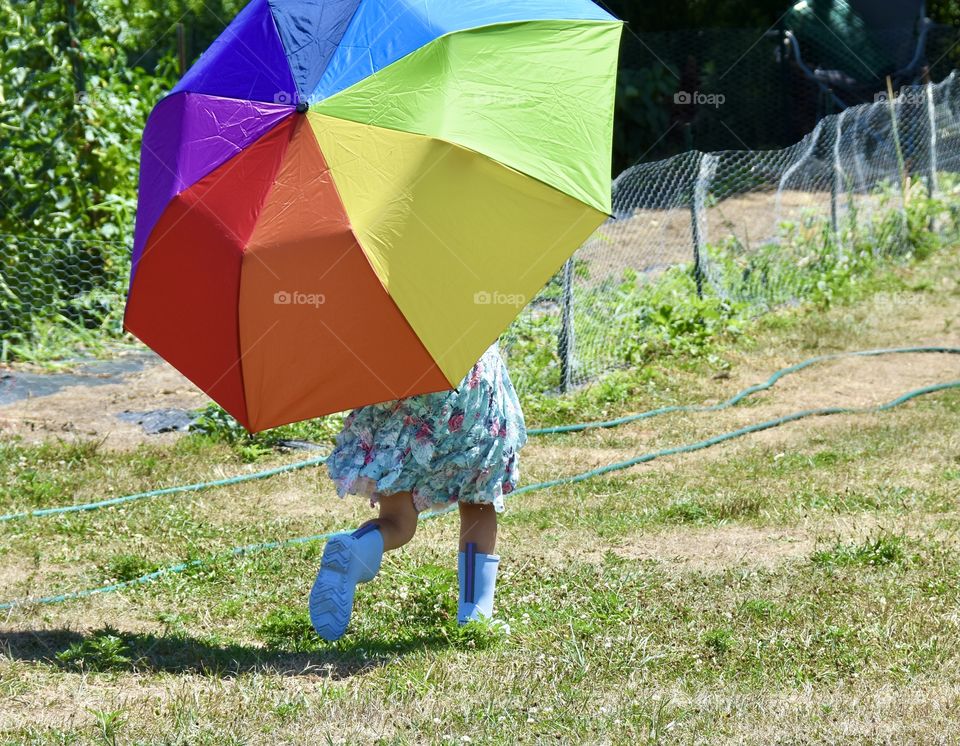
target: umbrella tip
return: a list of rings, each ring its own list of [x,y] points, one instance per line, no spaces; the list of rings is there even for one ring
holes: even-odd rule
[[[300,101],[296,107],[296,111],[301,114],[306,113],[309,109],[309,103],[305,101]]]

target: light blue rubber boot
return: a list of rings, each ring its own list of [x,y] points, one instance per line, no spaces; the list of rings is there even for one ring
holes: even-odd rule
[[[477,552],[475,543],[468,543],[465,550],[458,554],[458,572],[460,592],[458,608],[458,622],[461,626],[471,621],[489,620],[503,632],[509,635],[510,629],[506,623],[493,617],[496,580],[500,556]]]
[[[334,641],[343,636],[350,621],[354,600],[356,585],[373,579],[379,571],[383,554],[383,539],[377,524],[368,524],[350,534],[340,534],[330,538],[324,550],[321,565],[309,598],[309,611],[312,624],[317,633],[326,640]]]

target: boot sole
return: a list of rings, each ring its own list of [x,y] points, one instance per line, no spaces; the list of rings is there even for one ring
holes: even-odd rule
[[[327,641],[336,641],[344,635],[352,614],[356,584],[350,580],[348,572],[353,555],[352,548],[352,538],[348,536],[336,536],[329,539],[322,556],[321,566],[309,597],[309,612],[312,625],[318,634]]]

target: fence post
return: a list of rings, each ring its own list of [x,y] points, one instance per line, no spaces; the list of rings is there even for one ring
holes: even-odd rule
[[[837,179],[835,174],[831,184],[831,230],[835,238],[839,236],[838,198]]]
[[[843,111],[837,118],[833,151],[834,159],[833,165],[834,171],[831,189],[831,219],[832,229],[841,253],[844,253],[841,238],[839,215],[839,196],[842,189],[844,189],[845,174],[842,166],[841,153],[844,120],[850,110]]]
[[[698,151],[694,151],[695,158],[694,163],[694,181],[692,185],[690,205],[694,263],[693,269],[698,298],[703,300],[703,288],[704,272],[703,261],[705,249],[703,234],[701,227],[701,216],[703,215],[706,192],[704,181],[703,167],[705,156]]]
[[[936,109],[933,91],[934,87],[931,81],[925,87],[930,135],[927,183],[929,198],[934,199],[938,189],[937,179],[938,163],[938,137],[936,117]]]
[[[906,213],[909,200],[909,178],[901,140],[896,106],[897,102],[894,92],[892,78],[888,75],[886,79],[888,96],[888,105],[895,150],[899,172],[903,211]]]
[[[573,319],[573,298],[574,258],[572,257],[564,264],[563,275],[562,308],[561,326],[558,350],[561,368],[561,376],[560,387],[561,393],[566,393],[572,388],[573,382],[574,355],[575,349],[575,335]]]

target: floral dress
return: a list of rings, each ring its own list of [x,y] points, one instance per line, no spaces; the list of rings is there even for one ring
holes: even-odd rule
[[[465,377],[456,390],[434,393],[363,407],[350,413],[326,466],[341,498],[348,494],[364,495],[373,505],[380,496],[410,491],[417,510],[439,509],[457,502],[492,504],[498,513],[504,509],[503,495],[515,490],[519,476],[518,453],[527,440],[525,424],[516,393],[495,342]]]

